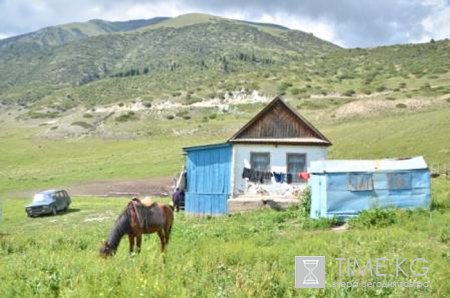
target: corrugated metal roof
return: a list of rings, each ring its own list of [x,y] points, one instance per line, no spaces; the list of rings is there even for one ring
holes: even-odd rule
[[[422,156],[414,157],[402,159],[392,159],[370,160],[333,160],[315,161],[311,162],[309,170],[310,173],[330,173],[353,172],[369,172],[382,171],[405,170],[424,169],[428,168],[427,164]]]
[[[231,144],[227,143],[219,143],[215,144],[212,144],[202,145],[187,147],[182,147],[183,151],[184,151],[203,150],[208,149],[226,147],[231,146]]]

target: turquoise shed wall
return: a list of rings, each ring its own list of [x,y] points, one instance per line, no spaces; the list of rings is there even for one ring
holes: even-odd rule
[[[311,218],[318,218],[324,215],[321,214],[326,214],[327,208],[327,203],[326,180],[326,175],[312,175],[308,183],[311,189]]]
[[[215,145],[185,148],[187,155],[186,159],[187,179],[187,190],[185,200],[185,213],[192,215],[222,215],[228,213],[228,198],[230,194],[231,170],[231,144],[219,144]]]
[[[431,198],[430,189],[430,175],[428,169],[421,169],[419,170],[379,172],[367,173],[372,175],[373,185],[373,190],[361,191],[351,191],[348,186],[349,176],[350,173],[333,173],[313,174],[311,178],[312,201],[311,206],[311,218],[336,216],[344,219],[355,215],[364,210],[377,207],[384,208],[390,207],[397,208],[425,208],[429,207]],[[388,175],[405,173],[410,180],[410,187],[403,189],[394,189],[388,185]]]

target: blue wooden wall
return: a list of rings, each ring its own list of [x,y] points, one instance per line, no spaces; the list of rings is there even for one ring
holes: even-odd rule
[[[219,144],[215,145],[203,146],[184,148],[187,155],[186,159],[187,177],[187,190],[185,200],[185,213],[193,215],[220,215],[228,213],[228,198],[230,193],[231,173],[231,154],[232,156],[231,144]]]
[[[430,175],[428,170],[425,169],[405,171],[394,172],[372,172],[373,190],[354,191],[349,185],[349,178],[350,173],[335,173],[313,174],[310,181],[312,195],[311,210],[311,218],[338,216],[340,218],[345,218],[356,215],[360,212],[367,209],[376,207],[383,208],[391,207],[396,208],[425,208],[429,207],[430,199]],[[388,175],[399,175],[399,178],[408,177],[403,179],[397,179],[401,184],[396,186],[389,185]]]

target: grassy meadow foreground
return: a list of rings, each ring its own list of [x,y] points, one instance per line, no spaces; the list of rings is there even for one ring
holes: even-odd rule
[[[0,229],[0,297],[7,297],[58,297],[123,297],[132,296],[155,297],[217,297],[240,296],[269,297],[315,296],[320,297],[366,297],[381,296],[420,297],[447,297],[450,293],[450,288],[447,279],[450,274],[449,263],[450,190],[448,177],[433,180],[433,206],[431,211],[396,212],[372,226],[370,221],[359,220],[352,224],[349,230],[341,232],[331,231],[329,221],[315,222],[305,218],[301,208],[292,208],[285,212],[265,210],[219,218],[186,218],[183,213],[177,213],[171,241],[164,257],[160,254],[158,238],[153,235],[144,237],[142,254],[132,256],[128,255],[128,240],[124,238],[115,257],[107,260],[100,258],[97,254],[101,239],[106,238],[112,225],[128,199],[116,198],[74,197],[70,212],[54,217],[50,216],[30,219],[25,216],[23,207],[29,198],[8,199],[4,201],[4,216]],[[430,281],[430,288],[340,289],[330,287],[332,282],[352,279],[344,276],[339,277],[335,259],[340,257],[351,258],[355,257],[365,262],[370,258],[384,257],[390,259],[398,257],[411,259],[421,257],[428,260],[429,273],[426,277],[408,278],[401,277],[397,280]],[[319,290],[294,289],[294,259],[296,255],[326,255],[327,279],[327,288]],[[356,280],[394,280],[372,277],[355,277]]]

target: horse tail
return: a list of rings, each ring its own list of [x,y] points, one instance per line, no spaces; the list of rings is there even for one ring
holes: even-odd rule
[[[174,220],[173,211],[174,210],[173,206],[169,205],[167,205],[163,206],[163,207],[165,218],[165,226],[164,228],[166,244],[169,242],[171,232]]]

